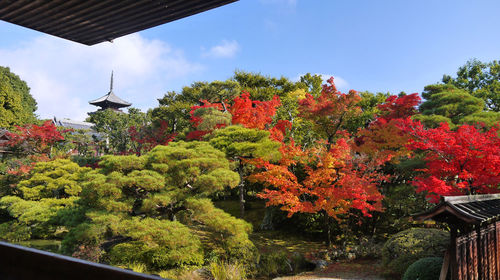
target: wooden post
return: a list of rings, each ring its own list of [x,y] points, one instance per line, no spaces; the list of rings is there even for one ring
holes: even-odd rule
[[[495,224],[495,232],[496,238],[495,242],[496,268],[497,276],[496,274],[496,279],[500,279],[500,221],[497,221]]]
[[[457,251],[457,241],[456,243],[457,235],[457,229],[453,227],[451,230],[451,234],[450,238],[451,240],[450,249],[450,260],[451,276],[451,280],[459,280],[458,273],[457,256],[458,258]]]
[[[445,253],[444,258],[443,264],[441,270],[439,280],[446,280],[446,278],[450,264],[450,249],[452,248],[448,248]]]

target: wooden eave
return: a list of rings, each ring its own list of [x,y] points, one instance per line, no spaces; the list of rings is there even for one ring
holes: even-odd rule
[[[0,2],[0,19],[21,26],[87,45],[91,45],[112,40],[119,37],[173,21],[199,13],[234,2],[239,0],[53,0],[49,1],[37,0],[6,0]]]
[[[426,212],[414,215],[413,218],[420,221],[431,219],[441,222],[453,223],[457,223],[459,222],[471,225],[484,223],[500,219],[500,194],[488,194],[486,195],[456,196],[448,197],[444,197],[440,203],[433,208]]]
[[[475,224],[480,222],[480,221],[461,212],[456,209],[450,205],[443,204],[439,204],[430,210],[426,212],[415,215],[413,217],[415,220],[420,221],[431,219],[441,222],[447,222],[456,218],[468,224]]]

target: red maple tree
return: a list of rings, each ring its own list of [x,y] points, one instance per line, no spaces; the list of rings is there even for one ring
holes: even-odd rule
[[[425,152],[426,168],[421,170],[423,174],[416,177],[413,182],[419,192],[427,192],[432,202],[438,202],[441,196],[498,193],[500,184],[500,141],[498,128],[492,128],[483,132],[472,125],[462,125],[455,131],[451,130],[447,123],[442,123],[440,127],[426,130],[420,122],[410,122],[405,125],[404,129],[414,137],[408,145],[409,149]]]
[[[128,129],[132,142],[134,142],[134,152],[138,155],[145,152],[149,151],[158,145],[168,145],[168,143],[174,140],[177,134],[178,133],[170,133],[169,130],[168,122],[162,120],[155,124],[149,124],[138,127],[133,126]]]
[[[275,95],[271,101],[263,101],[251,100],[249,92],[243,92],[242,94],[234,99],[234,104],[228,109],[232,116],[232,124],[240,124],[247,128],[254,128],[263,130],[273,121],[273,117],[276,113],[276,109],[281,105],[280,98]]]
[[[55,144],[64,140],[62,133],[67,131],[58,131],[56,126],[50,121],[46,121],[40,126],[33,124],[28,124],[24,126],[16,126],[16,132],[10,132],[6,134],[9,139],[6,143],[2,144],[21,153],[32,154],[44,154],[49,155],[52,148]]]
[[[346,135],[342,127],[348,119],[357,116],[361,113],[361,109],[359,105],[361,98],[357,92],[353,90],[346,94],[338,91],[334,83],[333,77],[331,77],[323,87],[320,96],[315,97],[310,94],[306,94],[306,98],[299,101],[299,106],[300,116],[304,118],[312,121],[316,129],[321,135],[325,137],[328,143],[332,143],[338,135]]]
[[[355,138],[356,146],[355,151],[369,155],[382,161],[397,159],[401,156],[411,154],[406,145],[411,137],[408,133],[401,128],[401,124],[405,122],[411,121],[410,116],[418,113],[417,106],[421,100],[417,93],[400,96],[389,96],[384,103],[378,106],[380,112],[376,117],[374,121],[367,127],[359,130]]]
[[[377,106],[381,112],[377,118],[376,122],[388,122],[394,119],[403,119],[409,117],[418,113],[417,107],[420,103],[421,99],[417,93],[413,93],[413,94],[398,96],[393,95],[388,97],[383,104]]]
[[[277,108],[282,104],[278,96],[274,96],[272,100],[266,101],[251,100],[249,92],[244,92],[235,98],[232,105],[224,103],[211,103],[205,100],[202,100],[203,105],[197,105],[192,107],[190,113],[192,126],[197,129],[188,133],[186,138],[190,140],[201,140],[203,136],[218,128],[225,127],[227,123],[212,123],[209,128],[199,129],[205,121],[203,114],[210,114],[210,110],[215,110],[230,113],[231,118],[230,123],[234,125],[239,124],[247,128],[253,129],[270,130],[274,138],[278,139],[282,138],[285,130],[289,126],[286,121],[279,121],[276,128],[270,126],[276,113]]]
[[[10,155],[19,158],[13,162],[15,163],[8,171],[8,173],[17,176],[26,175],[33,167],[36,162],[47,161],[52,157],[52,150],[55,145],[65,139],[62,134],[71,130],[59,131],[57,128],[51,121],[45,121],[42,125],[28,124],[21,126],[16,126],[16,132],[8,132],[6,135],[9,140],[1,145],[8,149]]]

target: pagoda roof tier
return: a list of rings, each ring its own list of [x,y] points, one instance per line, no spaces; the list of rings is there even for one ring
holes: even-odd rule
[[[119,108],[131,106],[132,104],[126,101],[125,101],[117,96],[111,91],[109,93],[95,100],[91,101],[88,102],[93,105],[98,106],[105,108],[110,108],[108,107],[115,108]]]

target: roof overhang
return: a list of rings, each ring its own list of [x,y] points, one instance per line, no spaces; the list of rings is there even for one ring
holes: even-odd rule
[[[88,45],[92,45],[107,41],[132,33],[190,16],[211,9],[234,2],[239,0],[53,0],[49,1],[35,0],[6,0],[0,2],[0,19],[15,24],[66,39]]]
[[[479,224],[500,218],[500,194],[487,194],[485,195],[453,196],[445,196],[440,203],[428,211],[419,214],[413,215],[413,219],[421,221],[431,219],[441,222],[454,223]]]

